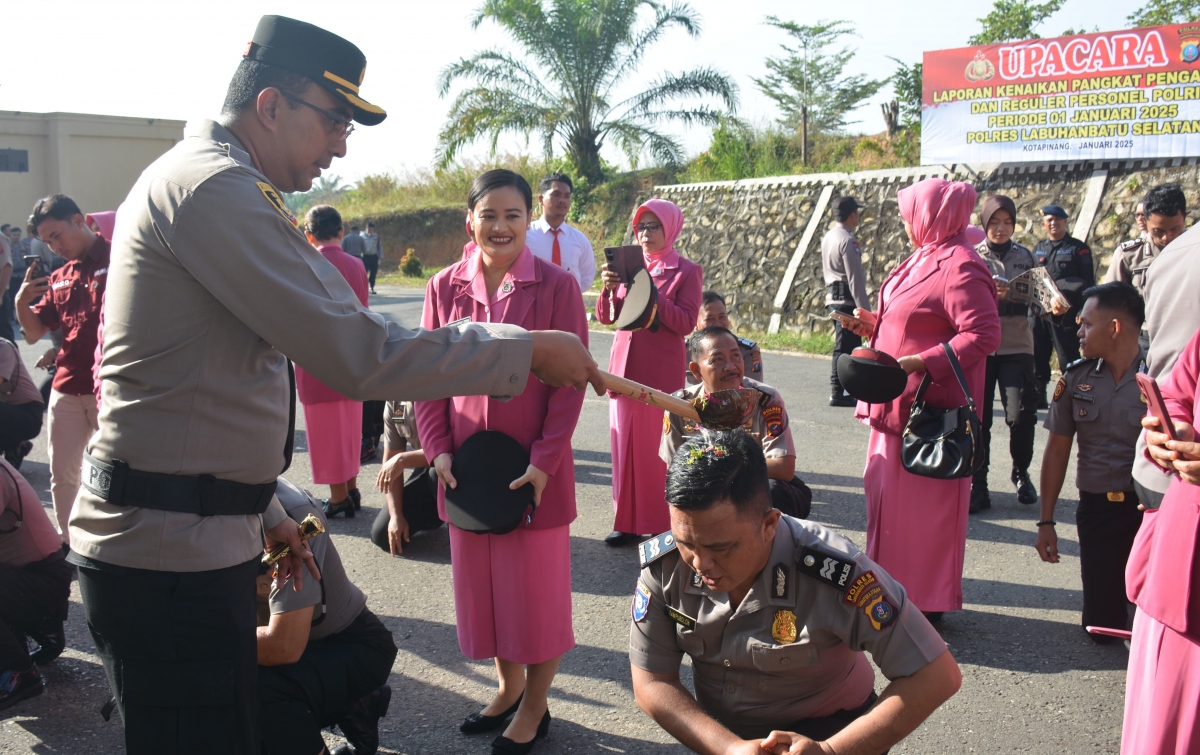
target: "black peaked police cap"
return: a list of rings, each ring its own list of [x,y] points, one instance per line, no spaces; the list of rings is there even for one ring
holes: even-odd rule
[[[446,512],[450,522],[460,529],[479,534],[504,534],[516,528],[524,518],[526,510],[533,504],[533,484],[528,483],[515,490],[508,489],[511,483],[525,474],[530,462],[529,453],[511,436],[495,430],[483,430],[467,438],[454,455],[451,470],[457,484],[455,488],[445,488]]]
[[[868,347],[858,347],[848,354],[843,353],[839,356],[836,367],[839,379],[847,393],[857,400],[871,404],[888,403],[903,394],[908,381],[908,376],[895,358],[884,352]]]
[[[367,126],[377,125],[386,118],[386,112],[381,108],[361,98],[358,92],[366,71],[366,58],[359,48],[347,40],[312,24],[277,15],[266,15],[261,18],[252,39],[247,46],[243,57],[276,66],[305,76],[335,95],[353,108],[355,121]]]
[[[657,289],[649,272],[641,268],[634,275],[622,305],[622,310],[615,323],[619,330],[634,331],[647,328],[653,333],[658,330],[657,313]]]

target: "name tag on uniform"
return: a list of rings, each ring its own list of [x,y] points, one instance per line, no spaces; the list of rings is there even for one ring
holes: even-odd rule
[[[471,318],[468,316],[447,324],[445,327],[454,328],[462,325],[469,324],[472,322]]]
[[[667,605],[664,611],[668,617],[681,626],[686,629],[691,630],[695,629],[697,623],[696,620],[677,610]]]
[[[1078,392],[1073,392],[1071,397],[1075,400],[1083,401],[1089,403],[1095,403],[1095,397],[1093,396]]]

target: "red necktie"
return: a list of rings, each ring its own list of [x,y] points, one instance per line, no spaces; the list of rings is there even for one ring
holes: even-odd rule
[[[559,240],[559,235],[563,229],[559,228],[560,229],[549,229],[552,234],[554,234],[554,239],[552,249],[552,262],[556,265],[562,267],[561,254],[561,250]]]

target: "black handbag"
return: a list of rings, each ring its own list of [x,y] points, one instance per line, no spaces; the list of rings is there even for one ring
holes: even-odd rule
[[[981,423],[959,362],[949,344],[943,343],[944,348],[967,403],[955,409],[932,407],[925,404],[923,398],[933,380],[927,371],[914,398],[908,422],[903,432],[901,457],[904,469],[913,474],[938,479],[956,479],[972,476],[983,460],[980,447]]]

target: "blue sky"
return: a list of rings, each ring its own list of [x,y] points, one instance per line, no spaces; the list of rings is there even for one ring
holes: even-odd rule
[[[5,38],[0,44],[0,110],[63,111],[180,119],[213,116],[218,110],[230,76],[261,14],[280,13],[321,25],[355,42],[369,59],[363,95],[389,110],[389,118],[377,128],[359,128],[350,139],[348,158],[335,163],[331,172],[351,180],[370,172],[415,170],[432,165],[437,134],[450,104],[436,95],[436,79],[441,68],[477,50],[512,43],[491,23],[472,31],[469,20],[481,0],[403,0],[388,2],[290,0],[286,5],[250,0],[200,8],[185,3],[59,0],[51,11],[36,3],[10,3],[4,13]],[[991,5],[977,0],[923,0],[841,3],[770,0],[691,0],[705,27],[697,40],[674,30],[651,51],[626,94],[664,71],[677,72],[706,64],[731,76],[741,88],[741,117],[763,126],[778,116],[773,103],[758,92],[751,78],[765,75],[765,57],[776,54],[788,36],[762,24],[768,14],[803,23],[842,18],[857,25],[859,52],[850,70],[882,78],[895,70],[889,56],[916,62],[924,51],[963,46]],[[1071,0],[1038,31],[1052,37],[1069,28],[1119,29],[1139,3],[1110,0]],[[878,103],[891,98],[890,87],[859,111],[854,131],[873,134],[884,129]],[[708,130],[673,128],[692,155],[708,145]],[[502,143],[501,151],[540,150],[512,138]],[[485,143],[467,149],[466,155],[485,156]]]

